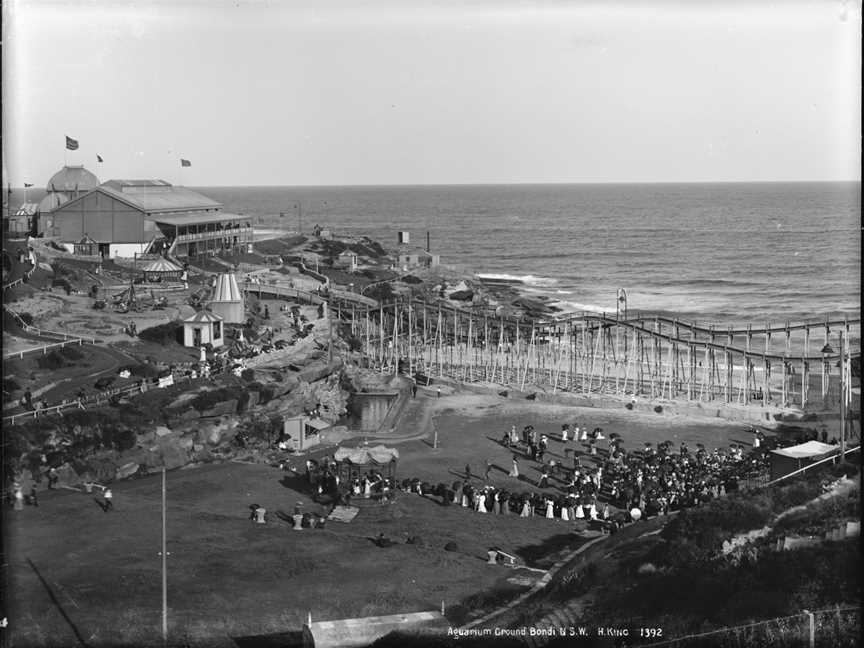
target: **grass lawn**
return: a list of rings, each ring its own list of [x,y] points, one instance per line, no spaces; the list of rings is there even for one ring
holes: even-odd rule
[[[296,501],[306,501],[306,511],[316,507],[287,473],[261,465],[221,464],[171,472],[168,476],[169,622],[173,638],[202,645],[233,646],[230,637],[299,630],[309,610],[317,620],[438,609],[443,600],[447,608],[465,615],[465,607],[482,601],[471,596],[484,589],[503,588],[514,595],[519,591],[506,583],[513,570],[484,565],[485,550],[493,543],[512,553],[563,534],[563,526],[554,522],[478,514],[414,495],[403,495],[391,520],[364,519],[362,512],[351,524],[329,523],[326,529],[295,532],[277,513],[290,514]],[[74,644],[76,630],[89,646],[158,644],[160,624],[160,476],[116,484],[114,512],[104,513],[90,495],[69,491],[43,493],[39,507],[8,513],[5,529],[8,552],[10,645],[54,646]],[[268,526],[253,526],[247,518],[251,502],[262,504],[272,513]],[[383,550],[370,541],[382,531],[398,543]],[[447,541],[456,541],[460,550],[450,553],[442,548]],[[407,534],[420,536],[422,544],[403,544]]]
[[[554,520],[478,514],[457,506],[442,506],[436,499],[403,494],[389,519],[362,512],[351,524],[329,522],[326,529],[295,532],[280,516],[290,514],[297,500],[315,510],[301,479],[268,466],[227,463],[175,471],[168,475],[169,606],[172,638],[195,645],[234,646],[231,638],[299,630],[308,612],[317,620],[439,609],[443,600],[452,623],[458,624],[517,595],[521,589],[506,580],[516,575],[540,575],[485,565],[485,551],[493,544],[535,566],[546,567],[582,542],[575,524]],[[89,646],[158,645],[160,624],[160,480],[159,475],[115,484],[115,511],[104,513],[90,495],[68,491],[44,493],[39,507],[7,514],[6,532],[12,645],[54,646],[74,644],[76,631]],[[721,446],[744,440],[740,424],[513,401],[473,394],[441,397],[423,390],[409,403],[397,431],[399,435],[430,429],[430,415],[439,432],[439,449],[432,449],[430,438],[400,442],[399,478],[416,477],[434,483],[463,479],[466,462],[481,476],[487,458],[495,465],[489,481],[512,491],[535,490],[534,485],[507,477],[512,453],[497,442],[505,428],[530,424],[552,436],[551,454],[565,456],[557,435],[561,422],[571,421],[621,434],[630,448],[667,439]],[[253,501],[270,510],[269,525],[251,525],[246,516]],[[519,468],[533,482],[538,475],[533,463],[523,458]],[[382,550],[371,542],[383,531],[396,545]],[[418,536],[420,544],[405,544],[407,536]],[[457,543],[458,551],[443,550],[450,541]]]

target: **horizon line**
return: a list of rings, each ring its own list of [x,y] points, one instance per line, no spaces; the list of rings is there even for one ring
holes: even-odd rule
[[[523,186],[573,186],[675,185],[777,184],[841,184],[861,183],[861,178],[854,179],[822,180],[704,180],[678,181],[605,181],[583,182],[462,182],[440,183],[393,183],[389,184],[373,183],[351,184],[187,184],[170,184],[180,187],[219,188],[362,188],[370,187],[377,188],[404,187],[500,187]],[[25,188],[36,191],[48,191],[43,185]],[[13,190],[24,190],[25,186],[10,188]],[[162,179],[146,177],[133,179]],[[103,182],[117,179],[111,178]]]

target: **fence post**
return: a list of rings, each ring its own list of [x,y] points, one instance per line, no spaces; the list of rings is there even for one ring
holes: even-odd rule
[[[815,617],[814,613],[807,610],[803,610],[803,613],[809,617],[809,642],[808,644],[809,648],[815,648]]]

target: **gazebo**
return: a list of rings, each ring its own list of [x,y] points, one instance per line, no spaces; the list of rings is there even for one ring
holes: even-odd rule
[[[183,269],[165,258],[161,258],[153,261],[143,268],[143,272],[145,281],[153,282],[165,280],[179,280],[182,274]]]
[[[339,447],[334,454],[334,458],[337,465],[337,472],[343,489],[350,489],[353,480],[362,478],[366,473],[371,471],[380,473],[384,478],[390,479],[391,483],[395,483],[397,464],[399,453],[397,449],[386,447],[382,445],[371,447],[363,447],[351,448]]]
[[[198,347],[210,343],[214,348],[222,346],[224,342],[223,317],[205,310],[200,310],[183,321],[183,342],[185,347]]]

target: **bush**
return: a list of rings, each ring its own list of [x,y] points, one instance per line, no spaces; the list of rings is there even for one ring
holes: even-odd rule
[[[219,388],[217,389],[204,392],[195,397],[191,402],[192,407],[200,412],[211,409],[220,403],[233,399],[236,395],[236,391],[225,388]]]
[[[139,338],[148,341],[160,344],[168,344],[178,341],[180,332],[182,329],[182,324],[177,321],[173,321],[167,323],[144,329],[138,333]]]
[[[7,378],[3,377],[3,391],[7,393],[11,393],[20,389],[21,388],[18,382],[13,378]]]
[[[158,376],[159,370],[151,364],[140,363],[138,364],[132,364],[123,366],[119,371],[121,372],[125,370],[130,372],[132,376],[144,378],[152,378]]]
[[[34,320],[32,314],[26,312],[18,313],[18,317],[27,325],[32,325]]]
[[[663,411],[663,407],[660,405],[658,405],[653,408],[653,409],[655,413],[662,413]]]
[[[40,356],[37,360],[37,364],[40,369],[52,370],[56,370],[66,366],[68,364],[66,360],[59,352],[55,350],[46,355]]]
[[[723,541],[740,532],[744,532],[764,526],[771,516],[771,510],[764,498],[749,494],[747,498],[730,496],[724,499],[714,500],[702,507],[682,510],[676,517],[667,524],[662,533],[662,537],[668,541],[662,548],[658,559],[667,565],[678,567],[707,563],[717,555],[721,548]]]
[[[251,382],[255,381],[255,373],[253,369],[244,369],[241,373],[241,378],[246,381]]]
[[[365,295],[381,302],[389,301],[394,299],[395,295],[392,285],[388,282],[384,282],[372,286],[365,291]]]
[[[82,352],[73,346],[65,346],[60,349],[60,354],[69,360],[82,360],[85,356]]]

